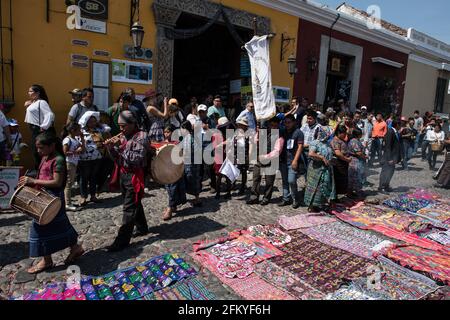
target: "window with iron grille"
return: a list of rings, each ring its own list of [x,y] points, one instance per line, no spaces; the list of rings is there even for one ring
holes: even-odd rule
[[[0,103],[8,107],[12,106],[14,103],[14,67],[12,37],[12,0],[0,0],[0,72],[1,81],[0,84]]]

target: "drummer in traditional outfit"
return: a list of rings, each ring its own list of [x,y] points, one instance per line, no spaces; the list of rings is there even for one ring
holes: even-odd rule
[[[42,159],[40,164],[37,178],[21,177],[19,182],[19,186],[27,186],[44,190],[52,195],[61,199],[62,203],[61,209],[55,218],[48,225],[39,225],[37,221],[33,220],[30,232],[30,255],[32,258],[43,257],[36,265],[28,269],[29,274],[35,274],[40,273],[55,267],[51,255],[70,247],[71,251],[68,257],[65,261],[66,265],[72,264],[85,253],[82,246],[78,244],[78,235],[69,220],[66,214],[65,207],[64,193],[66,177],[66,165],[62,150],[62,143],[51,133],[43,133],[36,138],[36,149]]]
[[[139,130],[137,119],[131,111],[124,111],[120,114],[118,123],[121,129],[122,134],[106,141],[105,143],[120,169],[120,184],[123,200],[123,218],[122,225],[119,230],[118,235],[114,242],[107,250],[113,252],[121,251],[129,246],[132,236],[139,237],[148,234],[148,227],[142,203],[142,199],[144,194],[145,173],[145,169],[147,165],[147,156],[150,146],[147,133]],[[136,226],[137,231],[133,236],[133,231]]]

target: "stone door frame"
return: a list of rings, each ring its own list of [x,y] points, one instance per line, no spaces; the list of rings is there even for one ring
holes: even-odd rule
[[[156,72],[156,91],[167,97],[172,97],[173,81],[174,45],[174,40],[167,39],[165,35],[165,28],[175,28],[178,20],[182,13],[187,13],[202,17],[211,19],[220,8],[220,4],[206,0],[155,0],[152,6],[157,27],[156,56],[155,66]],[[256,15],[249,12],[235,9],[223,6],[224,10],[233,25],[251,30],[253,30],[253,19],[257,18],[257,28],[258,34],[266,34],[270,33],[271,27],[271,22],[269,18]]]

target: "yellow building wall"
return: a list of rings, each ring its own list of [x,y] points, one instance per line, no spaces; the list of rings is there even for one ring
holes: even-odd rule
[[[51,106],[56,116],[56,131],[60,132],[66,120],[71,104],[71,96],[67,93],[74,88],[82,88],[90,86],[91,78],[91,70],[71,67],[71,54],[81,54],[96,60],[124,59],[124,45],[133,43],[129,31],[130,1],[116,0],[109,0],[109,11],[106,35],[77,30],[68,30],[66,23],[69,16],[66,12],[66,6],[63,0],[50,0],[50,23],[46,22],[46,1],[40,0],[13,0],[13,43],[15,67],[14,73],[15,81],[15,106],[7,116],[17,119],[21,125],[21,131],[25,141],[29,143],[30,136],[28,128],[23,124],[25,113],[24,103],[28,99],[27,92],[29,87],[33,84],[40,84],[44,86],[48,94]],[[271,41],[271,57],[273,85],[293,88],[293,81],[288,72],[286,60],[280,63],[281,34],[285,33],[290,37],[297,38],[298,24],[298,19],[280,12],[243,0],[221,0],[223,5],[271,18],[272,32],[278,34]],[[140,20],[145,29],[143,47],[152,49],[156,56],[156,28],[151,7],[153,0],[141,0],[140,15]],[[152,86],[112,82],[112,101],[114,101],[126,87],[134,87],[137,93],[143,93],[151,87],[155,88],[157,65],[154,65],[153,82]],[[89,47],[72,46],[72,39],[88,40]],[[110,52],[111,56],[107,58],[94,56],[93,50],[102,50]],[[31,154],[27,150],[22,156],[25,165],[31,165]],[[291,45],[286,55],[295,54],[295,46]],[[158,60],[155,56],[152,63]]]

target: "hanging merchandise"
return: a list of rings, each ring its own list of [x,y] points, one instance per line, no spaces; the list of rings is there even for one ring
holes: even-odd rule
[[[252,75],[253,99],[257,121],[272,119],[276,114],[276,109],[275,100],[272,83],[269,46],[268,35],[260,37],[256,36],[249,42],[245,46],[250,59]]]

